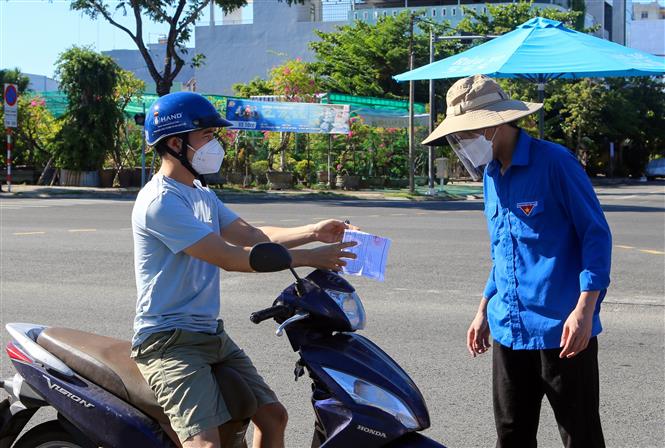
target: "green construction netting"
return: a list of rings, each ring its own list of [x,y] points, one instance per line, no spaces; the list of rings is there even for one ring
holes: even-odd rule
[[[57,118],[63,115],[66,111],[68,101],[65,94],[57,91],[51,92],[29,92],[28,94],[44,99],[48,110]],[[143,94],[132,99],[124,109],[125,114],[130,117],[137,113],[141,113],[148,110],[150,106],[159,96],[152,94]],[[224,108],[227,97],[218,95],[206,95],[213,103],[217,104],[220,109]]]
[[[381,111],[398,111],[408,113],[408,101],[404,100],[396,100],[372,97],[365,97],[334,93],[327,93],[321,98],[321,102],[325,104],[349,104],[352,108],[362,108],[375,109]],[[414,103],[414,114],[421,114],[426,113],[426,106],[422,103]]]
[[[362,108],[388,112],[408,112],[408,101],[386,99],[371,97],[364,97],[333,93],[327,93],[322,97],[321,102],[325,104],[349,104],[352,109]],[[61,116],[65,113],[67,106],[67,99],[65,93],[54,91],[52,92],[30,92],[30,94],[44,99],[48,109],[56,118]],[[144,94],[132,99],[124,109],[126,115],[129,117],[148,109],[159,96],[152,94]],[[231,97],[219,95],[205,95],[222,110],[225,108],[226,100]],[[426,108],[424,104],[420,103],[414,103],[414,114],[421,114],[426,113]]]

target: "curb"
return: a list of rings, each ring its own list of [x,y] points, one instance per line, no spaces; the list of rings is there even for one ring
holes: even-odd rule
[[[352,192],[303,191],[295,190],[268,192],[270,191],[213,189],[218,197],[228,200],[254,199],[258,200],[321,201],[393,201],[434,202],[467,200],[478,199],[477,195],[458,195],[447,193],[440,194],[434,197],[423,195],[410,195],[406,193],[397,191],[390,193],[369,191],[356,193]],[[21,198],[39,198],[43,199],[52,198],[75,199],[136,199],[139,189],[88,189],[39,187],[34,189],[14,191],[10,193],[5,191],[0,192],[0,199]]]

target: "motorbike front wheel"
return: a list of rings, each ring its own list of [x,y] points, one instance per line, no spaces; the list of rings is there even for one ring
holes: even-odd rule
[[[44,423],[38,425],[26,432],[15,444],[13,448],[83,448],[76,440],[76,439],[63,428],[57,420]]]

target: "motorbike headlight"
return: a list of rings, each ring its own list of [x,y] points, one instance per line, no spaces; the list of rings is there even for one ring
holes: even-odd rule
[[[349,374],[344,373],[330,368],[323,367],[324,371],[337,382],[336,383],[343,388],[348,395],[358,404],[370,406],[380,409],[393,416],[407,428],[411,430],[416,430],[420,428],[419,424],[417,420],[410,409],[405,405],[403,401],[391,393],[373,384]]]
[[[333,299],[344,313],[349,321],[353,330],[363,329],[366,323],[365,310],[359,297],[355,292],[351,293],[329,289],[323,290]]]

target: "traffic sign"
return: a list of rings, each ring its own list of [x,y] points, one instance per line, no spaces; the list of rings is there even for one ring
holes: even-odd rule
[[[17,128],[18,103],[17,105],[18,95],[17,86],[14,84],[4,84],[4,124],[5,128]]]

